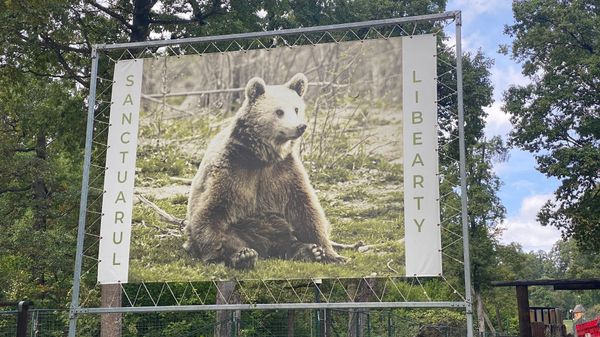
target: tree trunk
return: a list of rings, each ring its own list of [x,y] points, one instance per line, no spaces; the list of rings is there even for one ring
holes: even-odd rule
[[[48,209],[48,192],[44,177],[44,172],[46,168],[47,152],[46,136],[44,132],[40,130],[36,138],[35,152],[36,154],[36,162],[35,164],[37,171],[35,179],[32,183],[33,197],[33,211],[34,215],[33,222],[33,230],[37,233],[43,232],[47,229]],[[42,265],[34,264],[32,268],[32,277],[36,284],[41,285],[45,284],[45,277]],[[37,254],[37,251],[32,254]]]
[[[479,335],[480,337],[484,337],[485,335],[485,322],[484,313],[483,302],[481,297],[481,293],[479,290],[475,290],[476,299],[477,305],[477,311],[478,325]]]
[[[329,317],[330,311],[326,309],[319,309],[318,312],[319,318],[319,332],[318,336],[323,337],[329,337],[330,335],[330,327],[331,321]]]
[[[295,312],[293,309],[287,311],[287,337],[294,337],[295,323]]]
[[[133,11],[133,18],[131,28],[130,42],[138,42],[147,40],[150,32],[150,13],[151,9],[156,2],[155,0],[134,0],[133,3],[134,4]]]
[[[500,334],[503,334],[504,332],[504,330],[501,318],[500,310],[498,306],[496,304],[495,312],[496,310],[496,317],[498,326],[498,330]]]
[[[101,314],[101,330],[100,337],[120,337],[122,329],[122,313],[109,313],[107,314]],[[120,307],[122,296],[120,284],[105,284],[101,286],[101,307]]]
[[[368,309],[352,309],[349,311],[348,326],[348,331],[347,335],[350,337],[365,337],[365,328],[367,324],[368,314]],[[376,281],[375,279],[364,279],[359,281],[360,285],[359,286],[357,298],[354,300],[357,302],[367,302],[370,300],[372,292],[371,289],[375,287]],[[353,293],[353,290],[349,288],[349,293]]]
[[[241,314],[241,310],[218,310],[216,313],[216,323],[214,331],[214,336],[216,337],[239,336],[240,330],[240,325],[239,325]],[[220,281],[216,283],[217,285],[217,293],[216,304],[235,304],[240,303],[240,296],[235,292],[236,283],[233,281]]]

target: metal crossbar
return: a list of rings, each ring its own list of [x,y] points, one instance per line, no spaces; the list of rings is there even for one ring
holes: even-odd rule
[[[155,312],[198,311],[237,310],[265,310],[288,309],[350,309],[355,308],[359,309],[376,308],[466,308],[465,302],[431,302],[350,302],[328,303],[297,303],[275,304],[237,304],[215,305],[148,306],[140,307],[121,307],[81,308],[74,310],[78,314],[122,313],[151,313]]]
[[[292,35],[341,31],[345,31],[364,28],[387,27],[405,23],[432,22],[453,19],[460,15],[460,11],[449,11],[442,13],[425,15],[410,17],[405,17],[358,22],[311,27],[279,30],[248,33],[232,34],[216,36],[186,38],[174,40],[162,40],[128,43],[106,44],[98,44],[94,46],[98,51],[103,50],[118,50],[125,49],[127,53],[129,49],[159,47],[193,44],[208,42],[213,43],[241,40],[266,38],[279,36],[280,37]],[[405,35],[411,35],[405,32]]]

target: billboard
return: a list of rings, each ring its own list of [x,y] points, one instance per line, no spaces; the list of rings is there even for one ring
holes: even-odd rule
[[[398,276],[436,276],[441,274],[436,117],[436,37],[429,35],[360,41],[120,61],[115,67],[99,250],[98,283],[110,283],[231,279],[270,279]]]

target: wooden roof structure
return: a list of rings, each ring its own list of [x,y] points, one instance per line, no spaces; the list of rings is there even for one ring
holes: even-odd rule
[[[519,315],[519,319],[520,337],[530,337],[532,336],[529,312],[529,308],[528,286],[552,286],[554,290],[589,290],[600,289],[600,278],[593,278],[591,279],[555,279],[533,280],[498,281],[493,281],[491,284],[496,287],[516,287],[517,302]]]
[[[596,278],[592,279],[554,279],[532,280],[501,281],[496,281],[492,282],[492,286],[498,287],[507,286],[553,286],[554,290],[589,290],[600,289],[600,278]]]

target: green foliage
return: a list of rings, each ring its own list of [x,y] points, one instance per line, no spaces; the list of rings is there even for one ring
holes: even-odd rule
[[[170,144],[165,146],[144,146],[138,147],[136,167],[140,170],[139,174],[147,179],[153,177],[159,180],[168,181],[168,176],[193,176],[196,169],[189,160],[184,157],[178,147],[174,144]],[[145,182],[140,182],[142,187]]]
[[[538,220],[545,225],[551,225],[561,229],[565,237],[574,237],[583,248],[599,251],[600,243],[592,238],[600,237],[600,179],[598,173],[600,169],[600,116],[598,110],[598,82],[600,78],[600,12],[596,1],[586,0],[558,1],[552,0],[526,0],[512,3],[516,24],[506,27],[506,33],[513,37],[512,56],[523,63],[523,74],[532,79],[533,84],[511,87],[505,94],[505,111],[511,114],[511,120],[515,127],[511,135],[511,143],[535,154],[539,171],[550,177],[558,178],[562,183],[555,192],[554,200],[549,201],[538,215]]]
[[[261,8],[267,11],[262,26],[270,30],[274,29],[303,27],[369,20],[442,12],[446,4],[446,0],[423,0],[404,2],[400,2],[389,0],[377,0],[373,1],[363,0],[354,1],[350,0],[335,1],[314,0],[308,1],[296,0],[284,1],[266,0],[261,4]]]
[[[598,275],[600,263],[600,256],[595,252],[580,249],[576,244],[575,240],[558,241],[549,253],[541,251],[536,253],[532,252],[525,253],[519,245],[515,244],[497,247],[495,254],[497,261],[495,268],[498,275],[503,280],[534,279],[579,279],[592,278]],[[585,308],[590,308],[600,301],[600,291],[595,290],[577,291],[556,291],[549,287],[529,287],[530,305],[561,308],[565,314],[577,304],[583,304]],[[501,287],[487,290],[487,296],[486,307],[489,313],[498,308],[501,314],[503,327],[509,331],[518,331],[518,324],[514,289]]]
[[[0,298],[18,299],[28,297],[43,305],[65,296],[68,290],[72,273],[71,248],[74,244],[75,234],[72,230],[76,218],[74,210],[78,203],[78,184],[72,184],[81,180],[79,143],[81,145],[82,133],[74,130],[82,127],[78,117],[82,108],[80,95],[72,89],[72,83],[59,81],[47,82],[31,75],[15,72],[8,68],[0,68],[0,140],[0,221],[0,227],[5,234],[0,239],[0,273],[5,279],[0,290]]]

